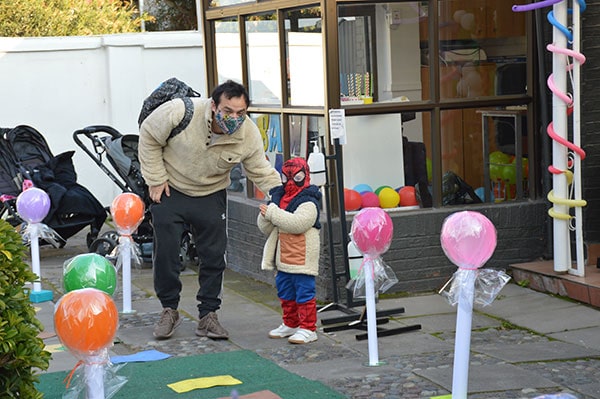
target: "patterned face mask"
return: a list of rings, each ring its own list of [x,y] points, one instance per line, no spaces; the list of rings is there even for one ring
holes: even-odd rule
[[[246,115],[242,115],[235,117],[224,113],[219,109],[215,114],[215,122],[223,132],[229,135],[233,134],[238,130],[245,120]]]

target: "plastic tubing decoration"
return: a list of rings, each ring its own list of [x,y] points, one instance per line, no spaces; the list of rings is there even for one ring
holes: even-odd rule
[[[554,9],[547,14],[547,19],[553,27],[553,43],[546,46],[553,55],[553,71],[547,79],[547,84],[553,95],[553,110],[552,119],[547,128],[547,133],[553,141],[553,163],[547,169],[553,176],[553,188],[546,197],[554,205],[547,213],[554,219],[554,268],[556,272],[567,272],[580,276],[584,276],[584,266],[582,220],[582,209],[587,203],[581,197],[581,161],[585,159],[585,153],[580,145],[580,66],[585,63],[585,56],[579,51],[580,39],[580,13],[586,10],[586,4],[584,0],[573,1],[574,8],[570,9],[564,0],[546,0],[524,5],[513,5],[512,10],[516,12],[524,12],[550,6]],[[571,268],[570,235],[571,230],[575,230],[577,254],[577,269]],[[572,131],[573,143],[567,140],[567,119],[570,115],[572,119]],[[572,94],[567,92],[567,76],[571,79]],[[567,27],[569,16],[571,20],[571,26]],[[574,207],[574,216],[568,211]]]

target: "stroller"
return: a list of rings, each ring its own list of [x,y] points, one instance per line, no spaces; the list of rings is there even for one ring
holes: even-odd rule
[[[139,136],[135,134],[123,135],[111,126],[95,125],[78,130],[73,133],[73,138],[75,142],[123,192],[132,192],[141,197],[144,202],[146,210],[143,220],[132,238],[137,245],[143,261],[150,264],[152,260],[152,251],[153,231],[149,209],[151,202],[148,192],[148,188],[143,179],[140,169],[140,165],[138,157],[138,144]],[[191,229],[186,229],[181,238],[180,252],[181,270],[185,269],[188,265],[197,265],[198,263]],[[92,245],[93,251],[104,255],[110,254],[118,244],[118,233],[114,231],[108,231],[100,236]],[[103,163],[106,159],[116,174]],[[81,139],[84,135],[89,140],[84,143]]]
[[[75,151],[68,151],[54,156],[42,134],[31,126],[21,125],[12,128],[0,128],[0,191],[2,202],[0,217],[16,227],[24,223],[16,211],[16,197],[21,193],[24,180],[30,180],[34,186],[43,190],[48,194],[51,204],[49,212],[43,222],[59,234],[61,238],[59,244],[61,248],[66,244],[66,240],[89,225],[90,231],[85,238],[88,246],[96,239],[107,216],[106,211],[95,197],[84,187],[77,183],[77,176],[72,159]]]

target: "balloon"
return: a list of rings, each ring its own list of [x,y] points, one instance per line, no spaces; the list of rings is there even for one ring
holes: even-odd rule
[[[21,218],[30,223],[40,223],[47,215],[50,209],[51,203],[50,197],[48,195],[45,191],[38,188],[32,187],[19,194],[16,201],[16,205],[17,211]]]
[[[400,196],[397,191],[389,187],[383,187],[379,193],[379,199],[381,208],[393,208],[398,206],[400,201]]]
[[[390,217],[385,211],[380,208],[364,208],[354,217],[351,228],[351,237],[357,248],[365,255],[374,258],[382,254],[388,250],[390,245],[393,233],[393,223]]]
[[[502,178],[502,168],[504,167],[499,164],[494,164],[490,163],[489,167],[490,179],[493,180],[501,180]]]
[[[502,167],[502,174],[501,176],[502,180],[506,181],[511,184],[515,184],[516,182],[516,170],[515,166],[511,164],[512,165],[507,165]]]
[[[348,211],[354,211],[360,209],[362,205],[362,200],[361,196],[357,191],[350,189],[344,188],[344,197],[345,209]]]
[[[114,293],[117,283],[117,277],[115,268],[109,260],[97,253],[88,253],[76,256],[68,261],[64,269],[64,287],[67,292],[84,288],[95,288],[104,292],[110,295]]]
[[[367,184],[359,184],[355,186],[354,185],[353,190],[354,190],[362,194],[362,193],[367,192],[371,192],[374,190]]]
[[[129,235],[133,233],[141,223],[144,217],[145,207],[142,199],[137,195],[133,193],[122,193],[115,198],[112,203],[110,209],[114,221],[120,234],[124,234]]]
[[[379,186],[375,191],[376,194],[379,195],[381,191],[385,188],[392,188],[392,187],[385,185],[381,186]]]
[[[446,218],[443,224],[441,232],[441,244],[445,254],[455,265],[462,269],[473,270],[479,268],[489,260],[495,249],[497,240],[495,227],[490,220],[480,213],[472,211],[463,211],[454,213]]]
[[[482,200],[480,201],[485,201],[485,191],[484,187],[478,187],[478,188],[474,190],[475,194]],[[489,197],[490,202],[494,202],[495,201],[494,194],[492,190],[490,190]]]
[[[432,178],[432,163],[431,159],[427,158],[426,159],[426,166],[427,176],[428,182],[431,182]]]
[[[522,158],[522,164],[523,178],[526,179],[528,178],[528,173],[529,169],[528,162],[528,158],[524,158],[526,157]],[[515,169],[516,172],[516,158],[514,158],[511,164]]]
[[[510,156],[500,151],[495,151],[489,154],[489,161],[490,163],[501,164],[509,164],[510,162]]]
[[[419,205],[419,203],[416,197],[415,187],[411,186],[404,186],[398,191],[400,196],[400,206],[414,206]]]
[[[86,288],[66,293],[57,303],[54,314],[55,331],[62,344],[78,357],[82,358],[96,355],[102,350],[109,347],[112,343],[118,327],[118,310],[112,298],[104,292],[93,288]]]
[[[363,208],[372,207],[379,207],[380,205],[380,201],[378,195],[373,192],[369,191],[361,193],[362,202],[362,206]]]

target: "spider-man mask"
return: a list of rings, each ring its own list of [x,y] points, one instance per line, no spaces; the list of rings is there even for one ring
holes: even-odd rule
[[[282,166],[281,179],[284,186],[284,194],[281,200],[280,205],[281,209],[285,209],[292,199],[305,188],[310,185],[309,167],[305,159],[297,157],[286,161]]]

